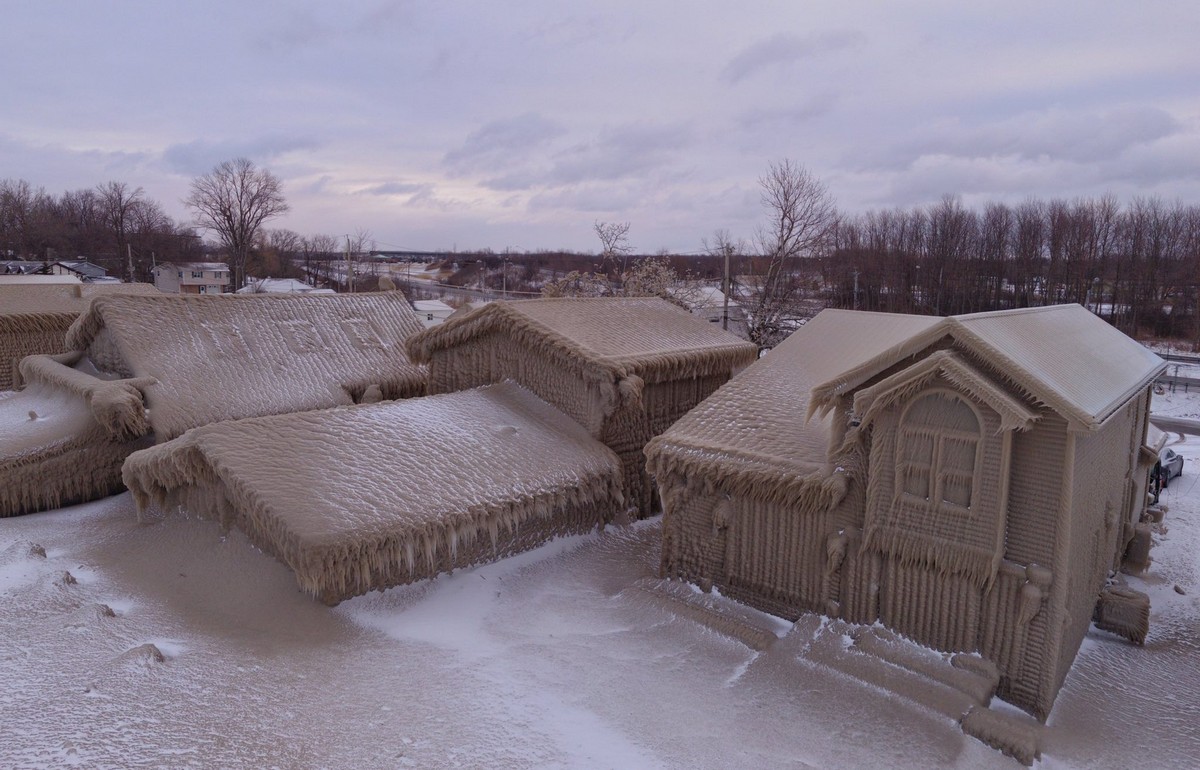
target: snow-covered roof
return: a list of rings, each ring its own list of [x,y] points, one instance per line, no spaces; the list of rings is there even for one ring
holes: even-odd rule
[[[938,320],[900,345],[881,349],[866,361],[853,365],[816,387],[813,397],[815,409],[831,408],[834,399],[939,338],[948,336],[1003,378],[1061,414],[1077,429],[1095,429],[1166,367],[1162,359],[1081,306],[1073,304],[953,316]],[[855,311],[828,310],[823,312],[843,318]],[[884,326],[896,316],[883,315],[878,324]],[[837,334],[834,341],[844,343],[846,334]]]
[[[825,310],[652,441],[645,451],[649,459],[667,453],[691,467],[709,469],[732,461],[745,469],[740,476],[749,484],[786,477],[798,489],[827,476],[831,419],[823,416],[806,421],[812,389],[848,368],[869,361],[881,352],[898,346],[942,320],[931,317],[874,313],[840,313]]]
[[[316,296],[299,294],[100,296],[67,332],[67,349],[86,350],[102,329],[106,329],[127,370],[139,377],[154,377],[155,383],[144,389],[152,427],[159,440],[169,439],[192,427],[221,420],[330,407],[358,401],[371,385],[378,385],[384,398],[399,398],[425,392],[425,372],[406,357],[403,341],[421,328],[403,293],[392,292]]]
[[[455,309],[440,300],[414,300],[412,303],[416,311],[424,313],[440,313],[451,314]]]
[[[107,276],[107,270],[86,260],[61,260],[54,263],[56,265],[79,274],[87,278],[101,278]]]
[[[555,298],[493,303],[425,331],[410,340],[407,347],[414,360],[427,361],[436,351],[460,345],[465,340],[497,331],[518,335],[531,346],[552,348],[578,365],[657,379],[678,376],[699,376],[702,369],[724,369],[744,365],[754,360],[756,347],[660,298],[605,298]]]
[[[678,288],[671,288],[670,292],[694,310],[699,309],[718,309],[724,307],[725,299],[725,294],[719,287],[702,284],[689,284]],[[739,303],[730,296],[729,301],[730,307],[736,307]]]
[[[221,262],[161,262],[156,265],[155,269],[171,269],[180,270],[207,271],[221,270],[228,271],[229,267],[227,263]]]
[[[739,477],[747,483],[766,478],[787,479],[788,488],[826,482],[832,469],[829,457],[831,422],[829,414],[839,396],[855,390],[872,378],[946,337],[999,380],[1012,384],[1032,403],[1041,403],[1062,414],[1075,429],[1095,428],[1159,374],[1165,365],[1158,357],[1077,304],[943,318],[825,309],[760,360],[650,443],[645,453],[655,463],[672,454],[671,462],[709,471],[733,461],[745,470]]]
[[[250,277],[246,281],[246,285],[236,290],[238,294],[261,293],[311,293],[319,290],[300,280],[288,278],[269,278],[259,279]]]

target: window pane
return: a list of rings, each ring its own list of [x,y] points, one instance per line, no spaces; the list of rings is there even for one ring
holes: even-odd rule
[[[942,477],[942,501],[963,508],[969,508],[971,504],[972,475],[968,474],[948,473]]]
[[[902,469],[902,481],[904,493],[916,497],[924,499],[929,499],[930,475],[930,468],[909,464]]]

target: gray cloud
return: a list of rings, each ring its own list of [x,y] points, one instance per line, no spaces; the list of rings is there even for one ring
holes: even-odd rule
[[[691,130],[682,125],[658,126],[639,124],[629,124],[602,133],[596,140],[576,145],[558,154],[545,180],[551,184],[564,185],[593,180],[613,180],[631,176],[642,176],[669,163],[690,145],[693,139]]]
[[[926,136],[863,153],[857,150],[846,165],[861,169],[900,170],[912,167],[919,159],[930,156],[946,156],[963,159],[976,158],[1007,157],[1022,161],[1057,160],[1079,163],[1097,163],[1109,161],[1137,147],[1170,137],[1182,129],[1180,123],[1164,110],[1151,107],[1124,107],[1102,112],[1053,109],[1017,115],[999,121],[972,126],[962,126],[955,120],[924,129]]]
[[[259,163],[268,162],[290,152],[313,149],[319,146],[316,141],[304,138],[281,136],[265,136],[244,141],[216,141],[198,140],[168,146],[163,153],[163,159],[168,167],[177,173],[194,176],[206,173],[219,163],[238,157],[244,157]]]
[[[775,106],[754,108],[741,113],[736,120],[737,124],[744,129],[752,129],[764,126],[790,126],[806,122],[830,113],[839,100],[835,93],[823,93],[805,103],[788,107],[779,107]]]
[[[735,84],[763,70],[788,65],[798,60],[859,45],[865,42],[865,36],[857,32],[846,30],[839,30],[804,36],[787,33],[780,33],[746,47],[731,59],[722,70],[721,78],[729,84]]]
[[[362,192],[367,194],[384,196],[403,195],[411,195],[424,192],[430,189],[432,185],[420,183],[396,182],[387,182],[364,189]]]
[[[443,160],[446,165],[458,173],[505,169],[519,165],[533,153],[565,133],[565,129],[556,122],[534,112],[528,112],[515,117],[492,121],[471,132],[460,146],[446,153]]]

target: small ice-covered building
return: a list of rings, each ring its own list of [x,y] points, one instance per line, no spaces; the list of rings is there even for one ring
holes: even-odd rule
[[[1147,475],[1155,454],[1145,448],[1152,383],[1165,366],[1158,357],[1076,304],[942,318],[826,310],[652,442],[645,450],[664,505],[662,571],[788,618],[812,611],[859,624],[881,624],[923,645],[947,652],[974,652],[997,667],[1000,696],[1045,720],[1092,620],[1140,642],[1149,619],[1147,597],[1107,582],[1119,566],[1145,507]]]
[[[19,367],[29,387],[0,402],[0,517],[32,512],[111,494],[121,488],[120,465],[126,455],[150,441],[167,441],[194,427],[213,422],[420,395],[425,392],[425,371],[406,356],[403,342],[422,327],[400,292],[346,295],[247,295],[182,296],[181,295],[99,295],[66,333],[66,354],[25,357]]]
[[[427,328],[441,324],[455,313],[455,309],[441,300],[434,299],[430,300],[414,300],[412,304],[417,315],[423,326]]]
[[[554,298],[492,303],[417,334],[406,343],[412,360],[428,364],[429,393],[445,393],[508,380],[516,381],[573,418],[620,457],[623,463],[627,497],[642,517],[652,513],[653,499],[642,450],[649,438],[657,435],[757,357],[756,347],[660,298]]]
[[[55,354],[65,352],[65,334],[70,325],[88,308],[95,297],[113,294],[158,294],[152,285],[146,284],[101,283],[85,284],[70,276],[42,276],[48,282],[36,283],[0,283],[0,391],[12,389],[22,384],[17,365],[26,356],[38,354]]]
[[[181,505],[194,515],[215,519],[244,531],[252,542],[293,569],[301,589],[330,605],[369,591],[434,577],[438,574],[528,550],[555,536],[583,533],[612,521],[623,509],[621,463],[615,455],[571,419],[512,382],[472,390],[409,400],[239,420],[195,428],[176,440],[130,455],[123,475],[142,512],[152,500],[165,510]]]

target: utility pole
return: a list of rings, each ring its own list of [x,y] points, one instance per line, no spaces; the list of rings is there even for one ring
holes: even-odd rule
[[[128,282],[133,283],[135,280],[133,262],[132,263],[131,244],[127,244],[127,262]]]
[[[347,233],[346,238],[345,262],[347,274],[347,285],[350,293],[354,293],[354,272],[350,256],[350,237]]]
[[[724,249],[724,266],[723,285],[722,289],[723,293],[723,305],[722,326],[723,330],[728,331],[729,309],[729,294],[731,289],[730,280],[730,256],[731,246],[727,245]]]
[[[859,293],[859,287],[858,280],[860,272],[856,269],[853,273],[854,282],[853,295],[853,309],[858,311],[859,307],[858,297]]]

